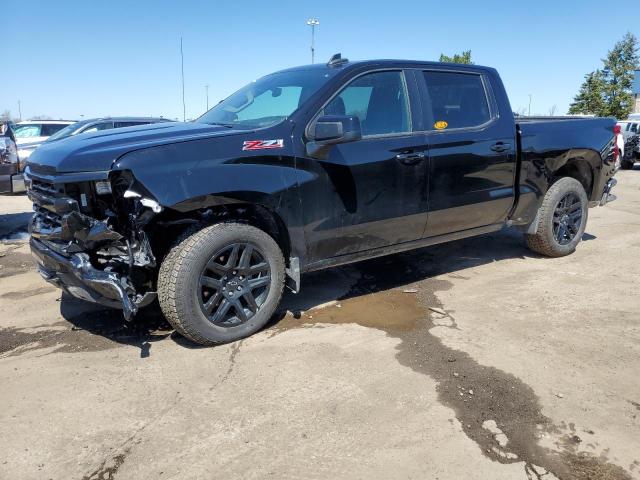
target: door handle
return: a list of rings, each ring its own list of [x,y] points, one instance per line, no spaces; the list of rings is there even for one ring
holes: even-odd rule
[[[425,159],[425,154],[421,152],[413,152],[409,153],[405,153],[397,154],[395,158],[403,164],[406,165],[412,165],[416,164],[421,161]]]
[[[491,150],[499,153],[504,152],[511,149],[511,145],[507,143],[499,142],[491,146]]]

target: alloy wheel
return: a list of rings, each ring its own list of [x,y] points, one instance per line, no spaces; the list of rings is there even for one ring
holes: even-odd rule
[[[579,197],[576,193],[570,192],[563,196],[555,207],[553,218],[553,232],[555,240],[561,245],[565,245],[569,243],[575,238],[579,231],[582,224],[583,214],[582,204]]]
[[[247,243],[234,243],[221,249],[212,256],[205,267],[199,278],[198,296],[201,309],[210,322],[218,326],[229,327],[240,325],[250,320],[259,310],[266,300],[271,284],[271,274],[269,264],[260,250],[255,245]]]

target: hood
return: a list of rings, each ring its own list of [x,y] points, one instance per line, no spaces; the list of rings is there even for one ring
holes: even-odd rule
[[[247,130],[237,130],[226,127],[197,123],[166,122],[162,123],[108,130],[74,136],[49,143],[43,143],[31,154],[28,164],[32,172],[46,174],[99,171],[109,170],[117,159],[121,156],[132,151],[167,144],[209,137],[224,136],[247,133]]]

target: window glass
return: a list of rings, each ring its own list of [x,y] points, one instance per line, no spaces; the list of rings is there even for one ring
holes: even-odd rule
[[[39,137],[41,130],[41,125],[35,124],[31,125],[15,125],[12,129],[16,138],[26,138]]]
[[[477,126],[486,123],[490,118],[490,112],[487,98],[481,76],[474,74],[429,71],[424,73],[432,109],[433,129],[443,130],[454,128],[461,128]]]
[[[65,124],[43,124],[42,126],[41,135],[44,136],[50,136],[58,132],[63,129],[68,125]]]
[[[138,121],[125,121],[121,122],[115,122],[114,124],[114,128],[121,128],[133,126],[144,125],[149,123],[150,122]]]
[[[111,122],[102,122],[104,123],[100,123],[93,125],[86,129],[81,132],[83,133],[89,133],[113,128],[113,123]]]
[[[67,126],[61,129],[56,133],[49,137],[46,141],[49,142],[68,137],[75,134],[80,133],[81,128],[89,122],[86,121],[80,121]]]
[[[632,132],[636,133],[637,131],[638,124],[634,124],[636,123],[632,124],[631,125],[631,130],[630,128],[631,132]]]
[[[409,111],[406,91],[401,72],[397,71],[371,73],[358,78],[348,85],[326,105],[323,111],[323,115],[341,115],[356,116],[360,119],[363,136],[398,133],[410,131]]]
[[[287,118],[331,78],[336,73],[337,69],[319,69],[299,70],[295,69],[276,73],[263,77],[241,89],[214,107],[196,121],[202,123],[230,125],[239,128],[253,128],[266,127],[277,124]]]

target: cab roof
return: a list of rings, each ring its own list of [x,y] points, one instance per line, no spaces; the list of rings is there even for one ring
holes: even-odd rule
[[[351,61],[345,58],[338,57],[332,64],[335,54],[329,62],[298,66],[281,70],[277,73],[290,71],[315,70],[351,69],[360,67],[389,68],[421,68],[435,66],[443,67],[442,66],[454,68],[460,70],[471,69],[475,71],[482,70],[493,70],[493,68],[474,64],[465,64],[429,61],[394,59],[380,59]]]

